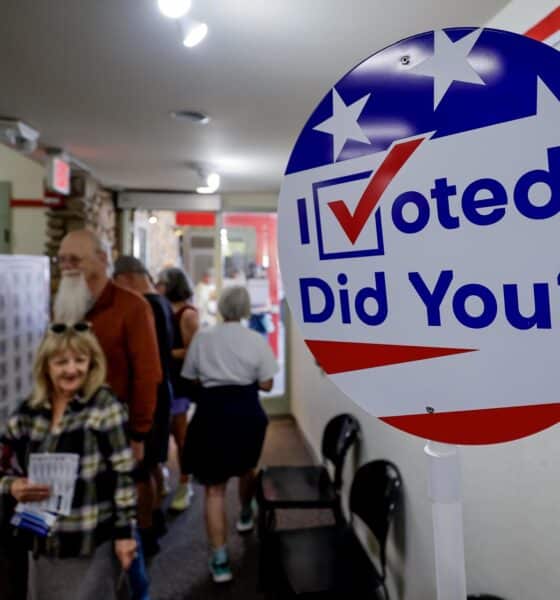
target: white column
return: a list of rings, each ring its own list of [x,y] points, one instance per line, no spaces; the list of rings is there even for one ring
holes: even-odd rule
[[[425,452],[429,459],[430,470],[429,493],[432,505],[437,593],[437,600],[466,600],[466,585],[462,507],[461,481],[460,462],[456,446],[428,441],[425,447]]]

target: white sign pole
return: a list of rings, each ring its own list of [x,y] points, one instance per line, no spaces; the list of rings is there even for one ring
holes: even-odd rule
[[[437,594],[437,600],[463,600],[467,597],[466,590],[463,526],[461,491],[461,476],[459,455],[455,446],[428,441],[424,450],[429,459],[430,471],[429,490],[432,506]]]

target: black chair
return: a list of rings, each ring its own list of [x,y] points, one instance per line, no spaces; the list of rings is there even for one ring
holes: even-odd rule
[[[493,595],[483,594],[481,595],[468,595],[467,600],[504,600],[503,598],[495,596]]]
[[[272,581],[282,597],[361,598],[389,598],[385,584],[386,568],[385,548],[391,521],[401,501],[401,478],[397,467],[389,461],[375,460],[360,467],[354,476],[350,494],[350,522],[315,528],[276,531],[271,536],[275,562],[269,570],[275,569]],[[374,565],[354,531],[354,516],[358,516],[369,529],[376,539],[379,547],[379,571]]]
[[[341,518],[340,493],[343,481],[343,469],[347,453],[359,437],[360,427],[358,422],[351,414],[340,414],[329,421],[324,430],[322,440],[322,448],[323,466],[275,466],[262,468],[257,481],[256,498],[259,509],[259,534],[261,539],[275,526],[275,509],[296,509],[317,508],[332,509],[337,520]],[[330,462],[334,470],[334,477],[332,480],[325,465]]]

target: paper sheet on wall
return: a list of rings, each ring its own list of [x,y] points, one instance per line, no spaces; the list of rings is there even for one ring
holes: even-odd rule
[[[48,484],[51,488],[51,494],[48,499],[40,502],[18,504],[18,510],[46,511],[66,516],[70,513],[78,470],[79,455],[72,453],[35,453],[30,455],[28,474],[28,478],[31,482],[39,484]]]

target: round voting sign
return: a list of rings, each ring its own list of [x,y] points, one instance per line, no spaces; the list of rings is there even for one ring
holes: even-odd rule
[[[279,206],[280,260],[289,304],[310,350],[334,383],[364,409],[399,429],[437,441],[464,444],[496,443],[524,437],[557,423],[560,413],[560,52],[524,36],[491,29],[455,28],[424,33],[394,44],[359,64],[332,87],[312,112],[293,148],[282,184]]]

